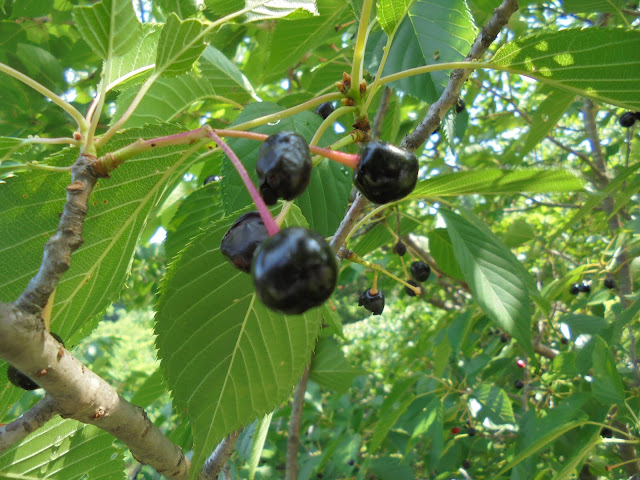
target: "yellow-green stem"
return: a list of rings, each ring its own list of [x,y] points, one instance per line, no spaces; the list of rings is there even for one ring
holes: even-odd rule
[[[417,295],[421,294],[421,287],[416,287],[410,284],[389,272],[381,266],[377,264],[370,262],[366,261],[356,254],[350,250],[345,258],[345,259],[372,269],[377,272],[381,273],[391,278],[397,282],[414,291]]]
[[[362,8],[354,50],[351,77],[352,92],[358,91],[358,99],[359,97],[359,87],[362,80],[362,68],[369,24],[369,21],[373,5],[373,0],[364,0]]]

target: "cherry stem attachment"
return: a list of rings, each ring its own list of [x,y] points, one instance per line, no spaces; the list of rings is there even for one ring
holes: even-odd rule
[[[280,227],[274,219],[261,196],[257,190],[244,166],[235,153],[214,131],[210,131],[208,135],[221,149],[227,156],[242,179],[257,209],[269,235],[271,236],[280,231]]]
[[[348,250],[346,254],[343,258],[350,261],[364,266],[372,269],[376,272],[386,275],[394,280],[415,292],[416,295],[420,295],[422,291],[421,287],[417,287],[412,285],[389,272],[379,265],[371,262],[369,262],[363,259],[353,251]]]
[[[370,289],[370,294],[373,295],[377,294],[378,293],[377,282],[379,273],[378,271],[374,271],[374,276],[372,286]]]

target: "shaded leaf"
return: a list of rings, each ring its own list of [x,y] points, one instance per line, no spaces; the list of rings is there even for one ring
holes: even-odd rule
[[[621,377],[616,367],[616,363],[612,353],[606,342],[600,337],[596,335],[593,353],[593,377],[592,390],[594,397],[604,404],[615,404],[622,405],[625,399],[624,390],[624,385]]]
[[[510,72],[530,77],[555,87],[564,89],[572,93],[633,110],[640,110],[640,51],[637,47],[640,42],[640,31],[606,28],[580,30],[572,29],[535,35],[503,45],[496,53],[491,63],[501,66]],[[624,75],[611,76],[612,69],[624,71]]]
[[[90,6],[76,6],[73,10],[73,16],[76,26],[85,41],[97,55],[104,59],[125,54],[136,42],[141,30],[140,24],[133,9],[132,2],[128,0],[103,0]]]
[[[311,364],[310,374],[310,378],[321,386],[339,393],[343,393],[347,391],[355,377],[366,373],[364,370],[356,369],[345,357],[344,353],[335,340],[330,337],[322,337],[317,344],[314,357]]]
[[[474,396],[482,406],[482,410],[478,414],[479,418],[487,417],[492,423],[496,425],[515,424],[515,420],[510,400],[507,394],[500,388],[493,385],[489,385],[483,384],[474,390]]]

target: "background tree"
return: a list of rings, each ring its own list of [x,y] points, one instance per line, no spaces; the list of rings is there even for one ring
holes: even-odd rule
[[[0,346],[0,476],[7,478],[315,478],[594,478],[637,474],[639,371],[636,350],[638,310],[638,113],[640,109],[640,12],[634,1],[610,0],[537,2],[510,0],[315,0],[172,0],[30,1],[0,0]],[[240,215],[255,208],[228,156],[235,152],[255,181],[256,156],[265,137],[281,131],[297,131],[309,144],[353,154],[374,137],[414,152],[421,162],[418,185],[406,198],[378,206],[353,189],[353,157],[314,155],[311,182],[302,196],[271,208],[279,224],[308,226],[328,239],[341,261],[337,290],[324,305],[297,316],[274,313],[257,300],[250,276],[235,269],[219,252],[221,238]],[[372,286],[386,297],[382,315],[372,315],[357,302]],[[417,261],[430,266],[429,278],[408,288]],[[26,393],[15,386],[16,369],[41,388]]]

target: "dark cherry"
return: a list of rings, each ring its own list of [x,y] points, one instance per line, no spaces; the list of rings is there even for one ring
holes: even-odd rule
[[[393,252],[396,254],[400,256],[404,256],[406,253],[407,249],[405,244],[400,239],[395,245],[394,243]]]
[[[416,295],[415,291],[406,286],[405,285],[405,290],[408,295],[413,297],[416,296]],[[410,279],[406,281],[408,282],[407,283],[415,287],[420,287],[419,283],[412,279]]]
[[[520,381],[519,379],[514,382],[514,386],[516,389],[520,389],[523,388],[524,384],[521,380]]]
[[[580,292],[589,293],[591,292],[591,288],[590,285],[584,282],[583,281],[580,285],[579,290]]]
[[[314,110],[314,114],[315,113],[324,119],[326,119],[334,110],[332,103],[328,102],[326,102],[321,104],[315,109]]]
[[[640,113],[638,112],[634,112],[628,111],[630,112],[626,112],[620,116],[618,121],[621,126],[625,128],[629,128],[634,125],[636,121],[640,118]]]
[[[309,148],[305,139],[297,133],[286,131],[269,136],[259,150],[256,168],[260,192],[267,205],[274,205],[279,197],[287,200],[291,200],[302,194],[309,184],[312,168],[312,162]]]
[[[379,315],[383,312],[385,304],[385,299],[383,293],[379,290],[374,294],[371,293],[371,289],[368,289],[360,295],[358,305],[363,307],[371,312],[375,315]]]
[[[570,293],[573,295],[577,295],[580,291],[581,293],[582,284],[580,283],[573,283],[570,288]]]
[[[610,289],[615,289],[616,287],[616,283],[615,279],[611,277],[607,277],[604,281],[604,284],[605,288]]]
[[[383,204],[404,198],[413,191],[417,182],[419,165],[416,156],[412,153],[388,143],[375,140],[364,145],[359,154],[359,163],[353,174],[354,185],[366,198],[374,203]]]
[[[41,388],[41,387],[27,376],[12,365],[9,365],[7,373],[8,380],[14,385],[24,390],[30,391],[35,390]],[[64,346],[63,340],[55,333],[51,332],[51,335],[60,343]]]
[[[560,341],[562,345],[566,345],[570,342],[569,341],[566,337],[562,337],[560,340]]]
[[[431,270],[430,266],[424,262],[420,261],[416,261],[411,264],[410,269],[412,277],[416,279],[419,282],[424,282],[429,278]]]
[[[468,436],[471,437],[475,436],[477,432],[477,430],[473,427],[469,427],[467,431]]]
[[[324,303],[335,289],[338,270],[334,252],[324,238],[314,231],[299,227],[292,227],[283,230],[264,241],[255,254],[252,265],[252,275],[257,295],[264,304],[273,310],[288,314],[299,314]]]
[[[466,106],[464,99],[460,98],[456,104],[455,108],[456,114],[458,114],[465,110]]]
[[[462,463],[462,467],[466,470],[468,470],[471,466],[471,462],[468,460],[464,460]]]
[[[262,242],[268,238],[267,231],[258,212],[253,211],[244,214],[234,223],[221,240],[220,249],[223,255],[228,258],[235,267],[245,272],[250,272],[252,260],[256,249]]]
[[[605,427],[601,429],[600,436],[604,438],[612,438],[613,436],[613,432],[610,428],[606,427]]]
[[[500,336],[500,341],[503,343],[507,343],[509,339],[509,337],[506,333],[502,333]]]
[[[220,180],[221,178],[220,176],[216,175],[212,175],[207,177],[206,177],[203,183],[203,186],[208,184],[212,182],[216,182]]]

